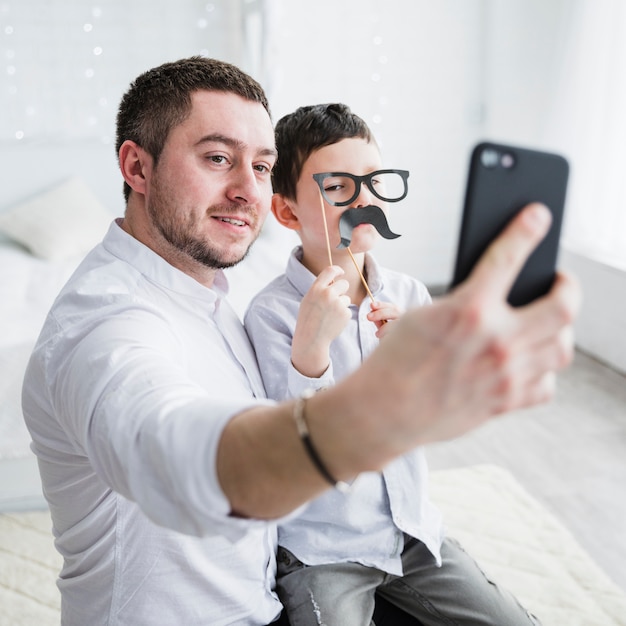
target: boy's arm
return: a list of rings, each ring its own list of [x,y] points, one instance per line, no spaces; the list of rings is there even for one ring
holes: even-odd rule
[[[337,302],[347,287],[347,281],[333,282],[333,277],[341,274],[340,268],[327,268],[315,282],[303,300],[291,285],[287,289],[286,281],[267,288],[253,299],[245,315],[244,322],[247,333],[254,348],[267,395],[271,399],[282,400],[298,396],[308,389],[317,389],[334,385],[333,367],[329,362],[329,350],[331,342],[342,330],[350,317],[347,296],[344,303]],[[302,372],[292,363],[292,349],[295,335],[296,346],[304,344],[303,362],[307,361],[307,356],[323,354],[319,368],[302,366]],[[337,325],[327,332],[333,321]],[[314,375],[308,376],[308,371],[314,371]],[[312,348],[308,354],[306,348]]]

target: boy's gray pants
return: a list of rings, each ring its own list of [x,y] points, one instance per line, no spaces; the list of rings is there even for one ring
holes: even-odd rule
[[[454,539],[446,538],[441,549],[442,566],[438,568],[431,553],[419,540],[406,536],[402,558],[404,576],[391,575],[374,568],[351,562],[324,565],[306,566],[281,546],[278,550],[278,574],[277,589],[292,626],[375,626],[372,620],[375,592],[418,620],[424,626],[528,626],[541,624],[538,620],[524,609],[514,596],[489,579],[474,561]]]

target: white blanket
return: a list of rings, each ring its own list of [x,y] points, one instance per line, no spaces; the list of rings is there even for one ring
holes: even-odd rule
[[[540,618],[544,626],[626,626],[626,597],[581,548],[567,530],[521,487],[508,471],[489,465],[433,472],[431,483],[433,498],[443,510],[450,534],[458,539],[494,579],[514,592],[523,604]],[[61,562],[53,547],[48,512],[0,515],[0,626],[50,626],[59,624],[59,594],[54,584]]]
[[[489,465],[433,472],[431,482],[432,496],[442,510],[450,535],[456,537],[492,578],[515,593],[523,605],[540,618],[544,626],[626,626],[626,595],[604,573],[578,544],[571,533],[521,486],[507,470]]]
[[[21,414],[21,388],[25,366],[46,314],[59,290],[79,262],[79,258],[50,262],[34,257],[18,246],[5,242],[0,242],[0,324],[2,328],[0,335],[0,461],[30,456],[29,447],[30,439]]]

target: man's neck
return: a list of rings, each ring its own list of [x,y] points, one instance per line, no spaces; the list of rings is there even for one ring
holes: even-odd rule
[[[218,270],[209,267],[193,259],[175,248],[161,236],[153,236],[144,229],[137,227],[129,217],[125,216],[120,225],[123,230],[150,249],[175,268],[186,274],[207,288],[212,288]]]

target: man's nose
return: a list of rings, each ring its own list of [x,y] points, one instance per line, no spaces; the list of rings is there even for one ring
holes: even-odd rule
[[[252,166],[246,166],[242,165],[233,170],[229,183],[227,193],[230,200],[244,204],[253,204],[259,201],[260,197],[259,182]]]

